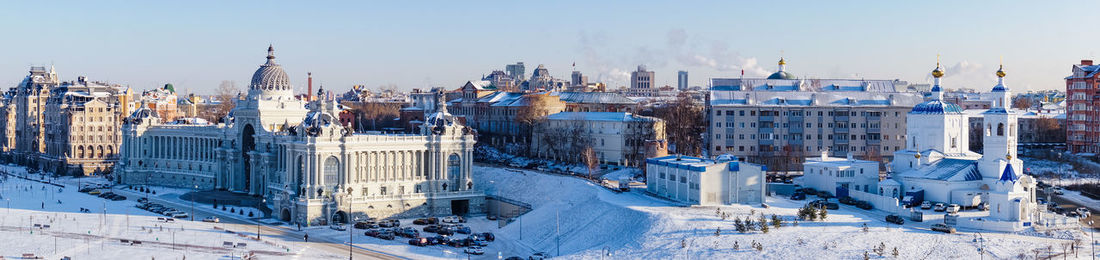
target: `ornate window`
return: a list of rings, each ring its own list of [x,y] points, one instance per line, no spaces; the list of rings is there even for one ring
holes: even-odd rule
[[[324,179],[325,185],[335,185],[339,183],[339,173],[340,169],[339,164],[339,160],[335,156],[331,156],[325,160],[324,165]]]

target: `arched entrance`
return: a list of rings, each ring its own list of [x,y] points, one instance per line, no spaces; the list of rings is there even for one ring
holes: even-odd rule
[[[332,215],[332,223],[335,224],[346,224],[347,222],[347,216],[345,212],[341,211],[338,211]]]
[[[290,221],[290,213],[289,209],[285,208],[283,209],[282,210],[280,216],[280,220],[285,221]]]
[[[241,138],[242,141],[241,156],[243,164],[244,182],[244,186],[243,191],[247,192],[251,190],[251,165],[249,152],[255,149],[255,139],[254,141],[255,130],[251,124],[247,124],[242,131]]]

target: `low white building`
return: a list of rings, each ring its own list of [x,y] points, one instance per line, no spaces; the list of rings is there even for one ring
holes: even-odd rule
[[[722,160],[718,161],[694,157],[672,155],[647,159],[646,167],[647,185],[647,191],[660,197],[687,204],[700,205],[758,204],[763,202],[765,194],[765,171],[764,166],[730,160]]]
[[[821,157],[811,158],[807,158],[803,165],[804,169],[803,183],[804,187],[808,187],[821,191],[826,191],[839,196],[845,190],[857,190],[872,193],[876,193],[880,179],[879,174],[879,163],[875,161],[859,160],[853,159],[851,154],[849,153],[847,158],[828,157],[826,152],[822,152]]]

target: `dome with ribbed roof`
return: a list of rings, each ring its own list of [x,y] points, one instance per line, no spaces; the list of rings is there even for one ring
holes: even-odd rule
[[[267,62],[261,66],[254,74],[251,80],[250,87],[251,90],[257,90],[266,93],[274,91],[287,91],[291,90],[289,79],[287,74],[280,65],[274,62],[273,47],[269,46],[268,51]]]

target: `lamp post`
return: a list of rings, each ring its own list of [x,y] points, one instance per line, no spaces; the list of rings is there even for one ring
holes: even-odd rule
[[[260,240],[260,223],[257,219],[256,223],[257,231],[257,240]],[[259,210],[260,203],[266,203],[266,199],[261,199],[260,201],[259,199],[257,206],[257,210]],[[262,215],[262,212],[261,213]]]
[[[1090,220],[1088,223],[1090,227],[1091,231],[1091,233],[1090,237],[1092,241],[1091,240],[1092,254],[1092,259],[1095,260],[1096,253],[1095,249],[1096,241],[1095,236],[1095,232],[1096,228],[1091,227],[1094,223],[1095,222]]]
[[[349,251],[349,260],[352,260],[353,256],[353,230],[354,228],[350,226],[350,221],[347,220],[350,219],[352,212],[352,207],[351,203],[348,203],[348,212],[346,217],[345,222],[348,222],[349,226],[345,227],[348,229],[349,237],[348,249]],[[349,187],[347,189],[347,193],[344,198],[346,203],[348,197],[352,195],[353,188]]]
[[[194,206],[195,202],[195,198],[196,194],[193,192],[197,191],[197,185],[194,185],[194,187],[195,191],[192,192],[191,201],[191,208],[192,212],[190,218],[191,216],[191,221],[194,221],[195,215],[195,208]]]
[[[977,236],[978,234],[979,246],[978,250],[979,254],[979,259],[982,259],[984,256],[984,249],[983,251],[984,245],[984,238],[980,232],[976,232]]]

